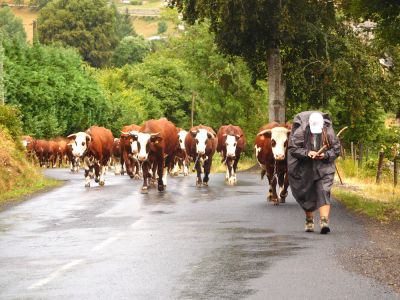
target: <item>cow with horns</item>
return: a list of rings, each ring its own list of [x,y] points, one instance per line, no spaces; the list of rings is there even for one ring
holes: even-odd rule
[[[255,154],[258,162],[261,167],[261,179],[267,174],[269,185],[269,194],[268,199],[276,205],[280,203],[284,203],[288,193],[288,188],[289,184],[288,177],[287,154],[288,144],[291,127],[289,124],[281,124],[274,122],[261,127],[256,137],[255,144]],[[277,182],[280,188],[279,198],[276,190],[276,186]]]
[[[217,147],[217,152],[221,153],[222,158],[222,162],[224,162],[227,168],[226,173],[225,180],[231,185],[237,183],[236,172],[241,153],[245,150],[245,137],[243,131],[239,126],[229,125],[225,125],[220,127],[217,133],[218,144]]]
[[[174,155],[179,146],[176,126],[165,118],[163,118],[156,120],[148,120],[141,126],[138,132],[132,131],[129,133],[137,143],[138,151],[138,158],[142,165],[143,175],[143,180],[142,193],[148,193],[148,180],[152,177],[150,173],[151,168],[157,172],[158,178],[157,186],[159,191],[164,191],[167,184],[167,168],[174,159]]]
[[[95,175],[95,180],[102,187],[105,183],[105,176],[106,168],[111,158],[114,138],[110,130],[103,127],[92,126],[85,132],[79,132],[68,136],[68,138],[72,140],[70,144],[72,148],[72,153],[74,157],[83,158],[83,163],[85,171],[85,187],[90,187],[90,181],[94,169]]]
[[[212,158],[216,150],[217,143],[217,139],[216,134],[213,129],[207,126],[199,125],[191,128],[185,139],[185,146],[188,156],[195,162],[194,167],[197,172],[196,186],[199,187],[208,185],[209,178],[209,174],[211,169],[212,163]],[[204,179],[201,178],[202,168],[204,169]]]
[[[120,138],[121,158],[121,163],[122,167],[121,174],[124,175],[123,165],[125,164],[126,171],[131,178],[140,179],[141,167],[137,157],[138,153],[138,149],[137,142],[133,136],[137,135],[139,131],[140,126],[133,124],[122,127]]]

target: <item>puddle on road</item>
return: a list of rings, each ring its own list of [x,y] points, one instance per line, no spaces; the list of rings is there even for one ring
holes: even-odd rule
[[[224,245],[213,250],[211,254],[204,257],[197,263],[191,266],[189,271],[182,276],[182,290],[178,291],[178,298],[185,299],[212,299],[216,298],[231,299],[239,299],[254,294],[256,291],[248,287],[248,281],[262,276],[265,271],[273,265],[276,260],[293,255],[298,251],[304,249],[304,242],[308,238],[295,236],[274,234],[273,230],[261,228],[230,227],[220,229]]]

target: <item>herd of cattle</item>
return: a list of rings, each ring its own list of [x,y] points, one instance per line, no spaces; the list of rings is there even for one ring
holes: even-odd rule
[[[113,165],[115,174],[127,174],[132,178],[138,179],[143,178],[142,193],[147,193],[148,189],[151,184],[157,185],[159,191],[163,191],[167,184],[167,174],[176,175],[182,172],[186,176],[189,172],[189,164],[194,161],[194,169],[197,173],[196,186],[199,187],[208,185],[213,156],[217,150],[221,154],[222,160],[226,167],[226,174],[225,178],[228,184],[233,185],[237,182],[236,173],[238,164],[241,154],[245,149],[246,139],[241,127],[230,125],[221,126],[217,133],[210,127],[202,125],[192,127],[189,131],[178,128],[171,122],[164,118],[156,120],[147,120],[142,126],[132,125],[123,127],[119,138],[114,138],[111,131],[103,127],[92,126],[84,132],[73,133],[66,138],[61,138],[49,141],[34,139],[28,136],[24,136],[22,142],[26,148],[28,157],[37,159],[41,167],[53,167],[69,162],[72,172],[77,172],[82,164],[85,171],[85,186],[89,188],[92,177],[101,186],[105,184],[105,173],[108,166]],[[269,184],[269,200],[277,204],[286,200],[288,186],[287,163],[287,147],[290,130],[290,125],[273,122],[262,127],[256,137],[254,148],[257,160],[261,167],[261,178],[267,174]],[[279,195],[276,191],[277,182],[280,188]]]

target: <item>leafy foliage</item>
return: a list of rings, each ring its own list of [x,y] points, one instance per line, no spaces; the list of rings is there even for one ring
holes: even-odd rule
[[[56,0],[49,3],[41,10],[38,20],[38,27],[39,39],[41,43],[48,44],[59,43],[64,46],[70,46],[76,48],[82,56],[85,61],[89,62],[92,66],[99,67],[107,64],[118,41],[118,37],[116,31],[116,24],[115,11],[108,5],[106,0],[71,0],[67,1],[61,0]]]
[[[18,106],[23,114],[24,132],[37,137],[51,137],[82,130],[93,124],[106,124],[108,106],[95,80],[90,77],[82,67],[82,61],[78,54],[73,50],[37,45],[30,47],[21,44],[20,48],[6,48],[6,57],[4,67],[5,72],[6,102]]]
[[[144,57],[150,52],[150,43],[141,36],[128,36],[123,38],[115,50],[112,57],[112,64],[118,67],[120,67],[126,64],[131,64],[135,63],[142,62]]]
[[[16,17],[13,13],[10,8],[6,6],[7,7],[0,8],[0,36],[3,42],[6,40],[12,40],[22,42],[26,40],[26,34],[21,19]]]
[[[377,22],[377,29],[376,31],[379,38],[391,45],[400,45],[400,6],[398,1],[390,0],[342,0],[343,9],[347,13],[352,16],[357,20],[371,20]]]

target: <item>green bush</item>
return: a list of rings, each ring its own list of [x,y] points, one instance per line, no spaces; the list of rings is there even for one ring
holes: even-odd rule
[[[22,128],[21,113],[19,109],[17,107],[8,105],[0,105],[0,126],[7,129],[7,131],[13,138],[15,140],[19,139],[19,137],[22,133]]]
[[[143,3],[143,1],[139,0],[131,0],[130,3],[132,5],[142,5]]]
[[[166,32],[168,28],[168,26],[166,22],[162,20],[163,21],[159,21],[158,24],[158,34],[161,34]]]

